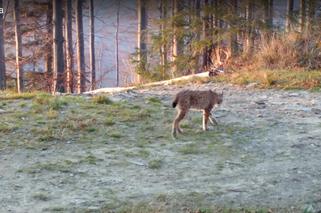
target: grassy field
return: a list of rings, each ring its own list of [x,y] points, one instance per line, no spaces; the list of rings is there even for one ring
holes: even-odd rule
[[[171,136],[171,124],[176,112],[171,106],[172,95],[183,87],[183,81],[182,86],[178,85],[167,88],[154,88],[125,92],[113,95],[81,96],[54,96],[44,93],[30,93],[18,94],[6,91],[0,93],[0,156],[1,164],[0,186],[4,192],[0,199],[0,211],[8,211],[27,212],[31,209],[42,212],[163,212],[313,212],[314,208],[321,206],[318,200],[318,190],[311,186],[320,181],[317,168],[319,156],[317,143],[319,132],[319,125],[312,111],[303,111],[307,120],[299,120],[296,108],[287,108],[293,106],[298,106],[305,110],[307,104],[317,103],[318,95],[314,94],[307,98],[304,93],[298,95],[282,91],[252,91],[228,88],[223,106],[215,114],[218,118],[219,124],[206,133],[201,130],[201,112],[193,112],[181,123],[184,133],[175,141]],[[214,88],[218,85],[210,83],[203,85],[199,82],[201,87]],[[314,156],[308,167],[305,160],[305,156]],[[270,105],[263,109],[261,105],[262,97]],[[301,138],[316,148],[310,149],[311,145],[302,145]],[[293,185],[301,186],[299,195]],[[296,147],[300,147],[300,156],[296,152]],[[274,200],[276,196],[281,196],[278,200]],[[7,199],[6,193],[12,198]]]
[[[176,144],[171,135],[171,123],[175,112],[157,96],[128,100],[113,101],[106,96],[100,95],[92,97],[80,96],[54,96],[44,93],[28,93],[18,94],[10,92],[1,92],[0,97],[0,108],[1,118],[0,131],[1,135],[0,142],[0,150],[29,150],[33,152],[39,152],[56,147],[64,147],[70,144],[81,147],[86,150],[86,154],[77,156],[77,159],[57,158],[41,161],[37,161],[16,170],[16,174],[35,175],[50,173],[58,173],[67,174],[84,165],[91,167],[104,162],[104,159],[89,151],[102,148],[107,145],[115,145],[120,148],[104,151],[109,154],[123,156],[127,161],[120,162],[119,166],[123,166],[131,162],[136,163],[137,158],[146,162],[145,166],[151,170],[158,170],[162,168],[164,163],[164,158],[156,154],[161,147],[168,148],[179,155],[208,155],[219,150],[222,155],[229,155],[237,150],[228,149],[222,145],[226,140],[231,141],[236,139],[241,143],[246,143],[250,137],[243,134],[247,129],[237,124],[223,125],[216,128],[220,131],[211,131],[200,134],[201,116],[193,117],[183,122],[182,126],[187,133],[180,136],[180,144]],[[103,207],[104,212],[111,208],[120,207],[119,212],[151,212],[154,207],[144,202],[136,204],[113,200],[114,204]],[[37,191],[31,194],[33,200],[45,202],[51,199],[48,192]],[[193,201],[195,209],[203,206],[202,202]],[[224,164],[217,164],[217,169],[222,169]],[[199,212],[207,212],[210,210],[205,208]],[[190,195],[189,199],[200,199]],[[64,208],[57,207],[57,209],[64,211]],[[220,213],[223,209],[218,208]]]
[[[131,101],[126,100],[114,102],[107,97],[102,95],[93,97],[57,96],[53,96],[43,93],[26,93],[19,95],[18,94],[2,93],[0,96],[1,120],[0,131],[3,135],[0,146],[23,146],[31,148],[45,147],[55,143],[69,143],[73,142],[82,143],[90,142],[94,144],[128,142],[142,148],[147,144],[157,141],[163,143],[174,140],[170,137],[171,123],[175,112],[168,105],[164,105],[158,97],[150,97],[145,100]],[[217,127],[222,129],[219,134],[212,132],[195,136],[188,133],[188,140],[201,140],[208,137],[214,137],[219,141],[227,134],[234,138],[233,132],[238,131],[247,131],[239,126],[231,126]],[[189,122],[184,121],[181,126],[188,131],[194,128],[191,123],[201,123],[201,116]],[[198,148],[193,146],[190,150],[183,148],[180,152],[195,152]],[[169,114],[173,116],[164,116]]]

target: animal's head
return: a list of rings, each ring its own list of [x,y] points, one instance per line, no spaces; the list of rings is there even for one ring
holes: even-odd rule
[[[217,94],[217,104],[221,104],[223,101],[223,90],[221,93]]]
[[[221,104],[223,101],[223,91],[220,93],[213,92],[211,89],[210,91],[213,95],[214,100],[215,104]]]

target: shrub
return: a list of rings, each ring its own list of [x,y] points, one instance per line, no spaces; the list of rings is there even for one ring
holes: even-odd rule
[[[301,34],[293,32],[276,37],[272,37],[269,41],[262,41],[260,48],[256,56],[258,64],[257,63],[258,67],[272,69],[281,69],[302,68],[310,70],[315,69],[321,69],[321,53],[320,36],[312,34]]]
[[[106,96],[100,95],[96,96],[94,96],[92,100],[93,100],[94,103],[99,104],[110,104],[114,103]]]

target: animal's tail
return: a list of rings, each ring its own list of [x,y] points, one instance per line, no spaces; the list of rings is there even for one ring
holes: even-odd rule
[[[176,96],[174,101],[172,102],[172,106],[174,109],[177,105],[178,101],[178,97]]]

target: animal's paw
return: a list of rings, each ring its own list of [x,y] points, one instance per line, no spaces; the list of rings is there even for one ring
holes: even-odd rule
[[[172,134],[173,139],[176,139],[177,137],[176,129],[173,129]]]
[[[174,140],[177,139],[177,134],[176,133],[172,133],[172,137]]]

